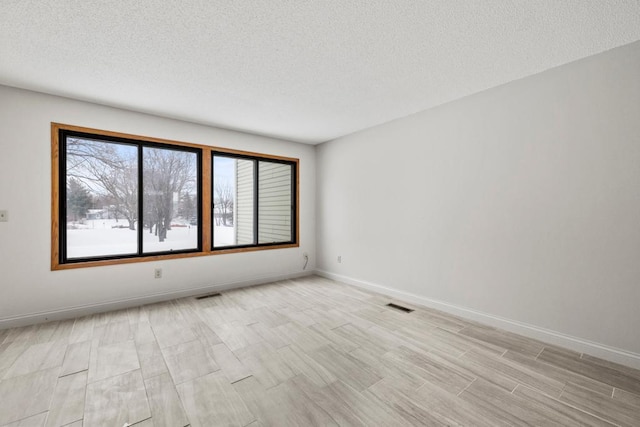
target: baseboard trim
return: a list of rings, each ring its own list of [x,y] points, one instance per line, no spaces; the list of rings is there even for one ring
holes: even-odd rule
[[[67,307],[60,309],[26,314],[12,317],[0,318],[0,329],[25,326],[34,324],[69,319],[103,312],[128,308],[206,293],[219,292],[234,289],[258,285],[312,275],[313,271],[302,272],[280,275],[258,277],[246,280],[230,282],[181,290],[157,293],[130,298],[114,300],[98,303]]]
[[[322,270],[315,270],[316,275],[357,287],[386,295],[408,303],[436,309],[467,319],[479,322],[490,326],[499,328],[555,345],[634,368],[640,370],[640,354],[602,344],[533,325],[497,316],[449,303],[390,288],[377,284]]]

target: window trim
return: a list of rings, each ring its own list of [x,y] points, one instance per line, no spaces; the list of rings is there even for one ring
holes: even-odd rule
[[[51,122],[51,160],[51,271],[59,270],[134,263],[227,254],[256,251],[299,247],[300,232],[299,227],[300,198],[299,194],[300,182],[299,159],[287,157],[192,143],[90,128]],[[89,134],[97,138],[104,137],[136,141],[146,146],[162,148],[168,146],[192,148],[201,150],[199,170],[201,177],[199,184],[200,214],[200,248],[189,252],[173,253],[155,253],[95,260],[74,260],[63,263],[61,256],[61,220],[60,211],[61,197],[60,184],[66,181],[66,176],[61,177],[62,157],[60,143],[63,142],[60,138],[64,131]],[[292,195],[295,199],[292,220],[296,225],[292,227],[293,237],[292,242],[237,247],[213,248],[213,202],[212,198],[213,152],[224,154],[293,163],[294,173]]]

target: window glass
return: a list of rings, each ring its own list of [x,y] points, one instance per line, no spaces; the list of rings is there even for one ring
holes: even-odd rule
[[[81,138],[68,137],[66,141],[66,173],[64,178],[66,198],[65,208],[66,214],[64,219],[66,227],[66,258],[71,259],[134,254],[138,252],[138,240],[136,230],[138,210],[138,146]]]
[[[143,234],[143,253],[172,251],[197,248],[199,232],[198,222],[198,192],[197,188],[198,174],[197,162],[198,158],[197,153],[165,148],[154,148],[144,146],[143,151],[143,217],[144,221]]]
[[[274,243],[287,242],[292,241],[292,165],[265,161],[259,161],[258,196],[258,215],[259,243]]]
[[[213,156],[213,249],[294,243],[295,237],[294,227],[295,216],[295,189],[294,185],[295,163],[286,161],[272,161],[256,156],[215,152]]]
[[[255,211],[254,194],[255,181],[254,166],[255,162],[251,160],[241,159],[225,156],[213,155],[213,224],[214,248],[255,244],[254,225],[254,215]]]

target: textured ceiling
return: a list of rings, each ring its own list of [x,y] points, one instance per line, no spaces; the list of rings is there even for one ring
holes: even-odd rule
[[[1,0],[0,5],[0,83],[183,120],[310,143],[329,140],[640,39],[640,0],[604,0],[287,0],[190,0],[174,1],[140,0],[87,1],[77,0]]]

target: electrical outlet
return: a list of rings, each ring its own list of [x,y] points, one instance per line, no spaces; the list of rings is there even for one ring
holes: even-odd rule
[[[162,269],[160,268],[156,268],[154,271],[154,277],[155,279],[159,279],[162,278]]]
[[[8,222],[8,211],[6,210],[0,210],[0,222]]]
[[[337,258],[337,262],[340,263],[342,262],[342,258],[341,255],[338,255]]]

